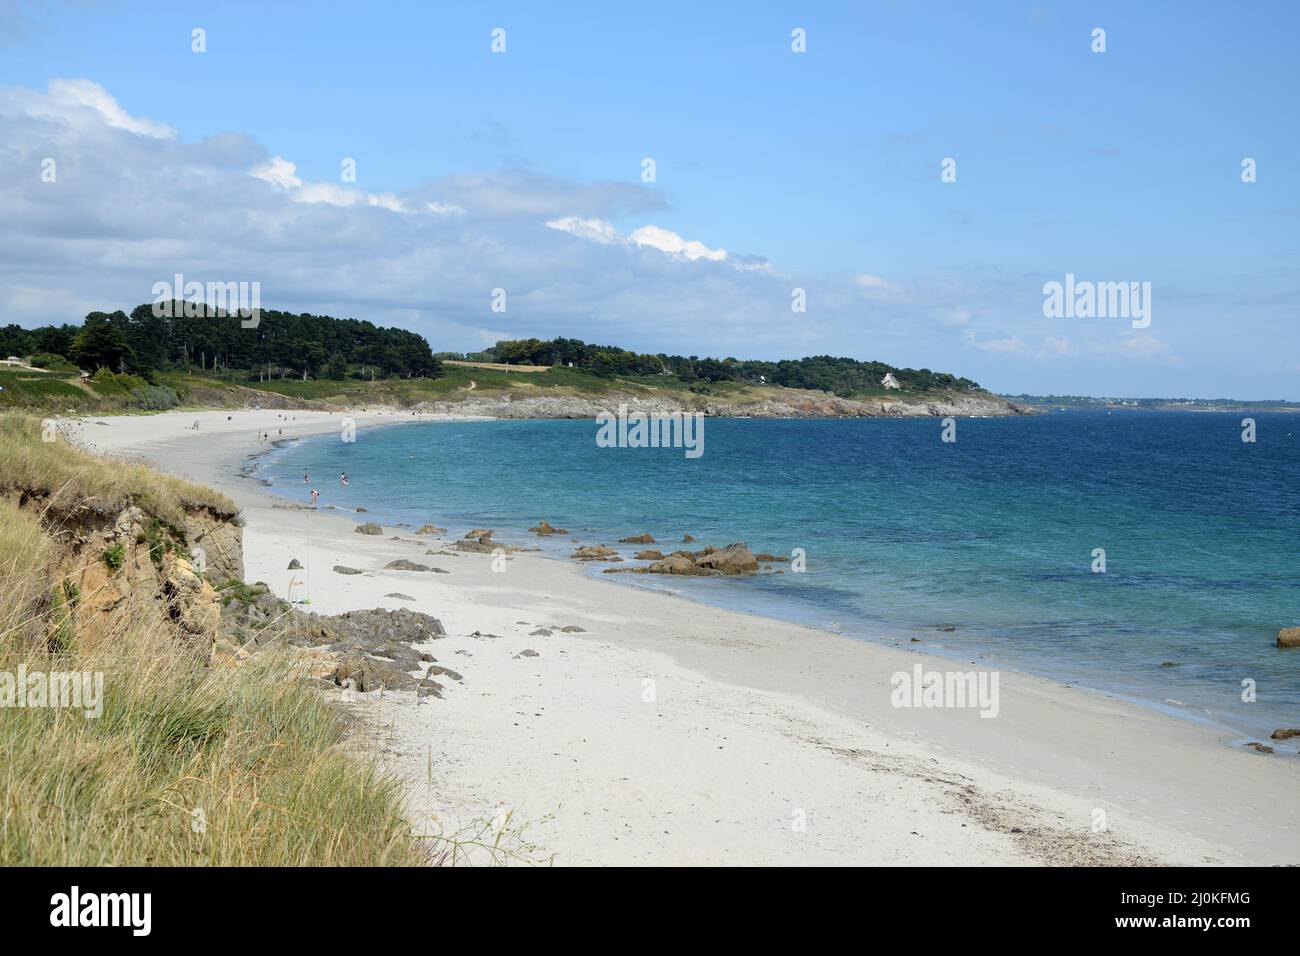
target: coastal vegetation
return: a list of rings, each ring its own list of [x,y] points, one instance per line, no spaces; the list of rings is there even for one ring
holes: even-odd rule
[[[979,384],[968,379],[924,369],[900,368],[876,361],[866,362],[850,358],[825,355],[776,362],[659,354],[641,354],[613,346],[588,344],[576,339],[557,338],[547,341],[532,339],[499,341],[493,348],[475,355],[479,360],[518,365],[565,366],[605,376],[645,377],[670,376],[685,384],[745,383],[824,391],[845,398],[885,393],[884,376],[892,375],[901,388],[921,392],[945,389],[976,390]]]
[[[369,404],[402,407],[494,395],[595,397],[638,392],[682,404],[706,399],[742,403],[783,399],[785,391],[853,400],[896,398],[913,400],[983,394],[976,382],[947,373],[825,355],[778,361],[649,354],[567,338],[504,340],[478,353],[433,352],[425,338],[407,330],[381,327],[361,320],[263,310],[256,328],[244,328],[237,314],[187,318],[182,307],[170,309],[171,316],[156,317],[152,305],[141,305],[129,312],[91,312],[80,327],[66,324],[25,329],[13,324],[0,328],[0,356],[16,356],[24,364],[0,366],[0,406],[74,413],[152,411],[178,407],[314,407]]]
[[[346,746],[342,714],[304,679],[300,659],[274,642],[252,656],[211,639],[222,603],[211,582],[190,563],[197,539],[212,551],[214,569],[231,565],[213,543],[232,529],[235,505],[222,495],[139,466],[103,460],[76,450],[28,416],[0,413],[0,594],[0,766],[0,865],[252,865],[267,866],[419,864],[429,861],[403,813],[399,785]],[[56,685],[85,692],[77,707],[50,706]],[[275,634],[276,621],[262,622],[262,635]],[[38,686],[46,706],[35,705]]]
[[[242,373],[245,381],[292,377],[338,378],[437,377],[441,368],[423,337],[405,329],[380,327],[363,320],[261,309],[256,327],[245,327],[238,315],[215,314],[187,315],[182,303],[175,303],[173,308],[156,310],[152,304],[143,304],[127,312],[89,312],[81,326],[50,325],[28,330],[13,324],[0,328],[0,352],[5,356],[42,356],[49,367],[66,367],[68,362],[85,371],[131,372],[149,379],[157,371],[195,368],[201,372],[227,370]]]

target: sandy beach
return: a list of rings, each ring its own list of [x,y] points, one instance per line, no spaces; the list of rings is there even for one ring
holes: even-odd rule
[[[390,692],[354,695],[364,742],[408,782],[410,816],[421,832],[466,833],[483,821],[510,819],[505,842],[522,858],[566,864],[907,864],[912,865],[1169,864],[1284,864],[1300,862],[1300,835],[1294,818],[1300,759],[1289,753],[1259,754],[1234,745],[1229,734],[1097,693],[1006,670],[1000,671],[998,715],[986,720],[976,709],[898,707],[891,703],[891,674],[966,666],[909,649],[868,643],[591,577],[576,563],[520,552],[504,560],[446,549],[469,528],[448,526],[432,500],[424,520],[449,529],[442,537],[387,527],[383,537],[354,534],[358,514],[292,507],[240,470],[248,456],[268,450],[259,433],[287,439],[340,430],[342,413],[260,410],[73,419],[66,429],[91,451],[134,459],[226,492],[244,508],[246,577],[323,614],[375,607],[416,609],[439,618],[449,635],[424,647],[462,680],[447,680],[443,699]],[[357,428],[417,420],[407,412],[352,412]],[[449,573],[382,570],[397,557],[430,564]],[[358,568],[358,576],[334,573],[335,564]]]

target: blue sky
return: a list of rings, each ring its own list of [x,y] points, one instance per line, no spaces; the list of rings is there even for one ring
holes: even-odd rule
[[[0,271],[0,321],[76,320],[49,310],[147,302],[150,283],[183,268],[217,279],[260,279],[266,306],[356,315],[420,330],[438,348],[477,349],[497,335],[571,335],[645,350],[767,358],[825,352],[956,371],[1000,391],[1300,398],[1300,341],[1296,310],[1300,156],[1296,4],[1121,3],[565,4],[364,4],[0,3],[1,162],[19,183],[0,188],[0,202],[18,225],[18,268]],[[1122,319],[1045,319],[1041,286],[1068,273],[1093,280],[1152,283],[1152,325],[1137,331]],[[68,158],[59,185],[44,189],[21,171],[51,152]],[[358,178],[347,200],[333,195],[342,157],[356,158]],[[493,287],[511,292],[506,314],[486,308]],[[790,289],[807,289],[808,312],[790,312]],[[124,128],[114,109],[169,134]],[[206,245],[178,226],[178,219],[205,223]],[[1242,158],[1257,160],[1258,182],[1240,182]],[[790,51],[792,28],[807,30],[807,53]],[[192,28],[207,30],[207,53],[191,52]],[[939,181],[943,158],[957,160],[957,182]],[[490,52],[492,28],[506,29],[506,53]],[[1090,51],[1092,28],[1106,29],[1106,53]],[[656,160],[656,183],[640,182],[642,158]]]

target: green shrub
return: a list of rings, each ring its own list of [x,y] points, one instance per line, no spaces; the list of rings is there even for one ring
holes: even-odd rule
[[[123,566],[125,555],[125,550],[124,546],[120,541],[103,550],[101,557],[105,564],[111,571],[115,572]]]
[[[103,396],[132,397],[135,390],[148,387],[149,383],[144,379],[138,376],[125,373],[119,374],[102,367],[91,376],[90,382],[95,391]]]
[[[152,385],[134,389],[132,393],[141,409],[154,411],[174,408],[180,405],[180,398],[172,388],[165,386]]]
[[[77,366],[61,355],[53,353],[43,352],[32,356],[29,363],[32,367],[60,371],[77,372]]]

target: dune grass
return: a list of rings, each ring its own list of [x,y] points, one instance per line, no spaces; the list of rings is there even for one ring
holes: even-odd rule
[[[238,507],[225,495],[154,471],[144,466],[97,457],[71,447],[53,428],[33,416],[12,412],[0,414],[0,493],[41,497],[53,512],[67,512],[84,505],[104,513],[114,513],[130,502],[161,519],[179,527],[187,510],[206,509],[217,515],[235,515]]]
[[[402,811],[400,784],[344,744],[340,714],[306,683],[289,651],[261,651],[238,669],[208,667],[206,648],[194,648],[142,607],[123,606],[107,636],[88,647],[69,629],[67,608],[82,598],[75,586],[53,574],[60,551],[42,527],[37,512],[0,496],[0,736],[0,865],[409,865],[429,862]],[[31,421],[6,415],[0,421],[0,485],[13,491],[31,484],[72,501],[79,496],[105,503],[130,500],[166,510],[196,500],[234,509],[220,497],[148,471],[92,460],[61,443],[41,444]],[[83,698],[81,707],[19,707],[4,695],[5,677],[11,690],[21,667],[28,673],[81,672],[102,675],[101,713]]]
[[[213,669],[173,636],[153,628],[129,625],[95,650],[51,654],[28,642],[0,639],[0,671],[90,672],[103,675],[102,715],[87,718],[85,709],[0,707],[0,865],[254,865],[258,866],[415,864],[423,862],[401,809],[398,783],[340,746],[340,717],[306,685],[285,655],[259,654],[238,670]]]

